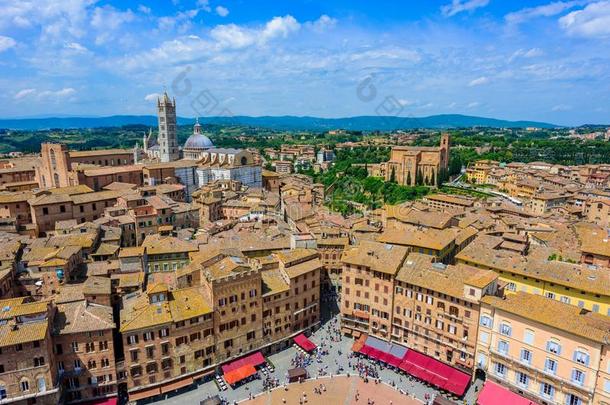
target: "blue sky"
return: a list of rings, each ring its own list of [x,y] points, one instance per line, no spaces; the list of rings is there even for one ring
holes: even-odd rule
[[[391,1],[348,0],[334,1],[173,0],[161,1],[29,0],[0,0],[0,117],[73,115],[154,114],[154,98],[166,88],[177,96],[179,116],[214,115],[305,115],[332,117],[379,114],[413,116],[455,113],[510,119],[532,119],[568,125],[588,123],[610,123],[610,1],[515,1],[497,0]]]

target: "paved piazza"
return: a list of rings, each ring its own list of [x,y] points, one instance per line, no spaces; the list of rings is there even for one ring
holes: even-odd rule
[[[282,404],[285,398],[287,404],[299,404],[299,398],[305,391],[308,400],[307,404],[367,404],[367,399],[371,398],[376,405],[385,404],[424,404],[426,399],[440,394],[432,387],[389,369],[377,367],[382,384],[376,384],[371,380],[366,384],[350,366],[356,359],[349,357],[354,340],[341,335],[340,341],[331,341],[331,336],[337,336],[333,326],[339,323],[336,307],[333,302],[334,311],[330,311],[327,302],[322,309],[322,327],[309,338],[316,344],[328,350],[328,355],[321,356],[321,364],[314,359],[306,368],[312,379],[301,384],[290,384],[287,392],[281,387],[269,392],[263,390],[263,379],[258,379],[220,393],[215,382],[211,381],[196,386],[192,386],[161,397],[156,397],[154,401],[140,401],[140,403],[151,403],[169,405],[198,405],[201,400],[218,394],[231,404],[237,402],[241,404]],[[267,357],[277,369],[270,376],[280,380],[280,384],[285,383],[287,370],[293,368],[292,360],[297,354],[295,347],[291,347]],[[472,385],[461,403],[474,404],[476,396]],[[312,392],[314,387],[321,383],[325,384],[326,392],[320,396]],[[355,400],[355,392],[359,392],[359,401]],[[326,375],[321,375],[320,369],[326,369]],[[329,376],[331,373],[336,376],[331,380]],[[248,400],[251,394],[254,400]],[[368,364],[375,363],[364,360]],[[350,377],[345,376],[350,373]]]

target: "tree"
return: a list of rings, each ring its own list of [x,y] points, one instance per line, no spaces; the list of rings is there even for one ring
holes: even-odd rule
[[[421,186],[423,183],[423,177],[421,169],[418,169],[416,176],[416,186]]]

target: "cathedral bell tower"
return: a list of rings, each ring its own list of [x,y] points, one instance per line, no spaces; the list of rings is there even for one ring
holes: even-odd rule
[[[157,100],[159,133],[158,134],[158,142],[160,150],[160,156],[161,162],[171,162],[179,159],[179,152],[176,133],[176,106],[175,99],[171,100],[166,92],[164,92],[163,96]]]

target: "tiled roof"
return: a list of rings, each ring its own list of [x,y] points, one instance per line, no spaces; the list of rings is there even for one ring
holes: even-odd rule
[[[342,257],[342,261],[354,265],[365,266],[372,270],[381,272],[387,274],[395,275],[400,268],[408,252],[408,248],[402,246],[398,246],[371,241],[363,240],[357,245],[345,250]]]
[[[575,335],[589,339],[593,341],[606,344],[610,338],[610,317],[590,312],[573,305],[565,304],[553,299],[547,298],[541,295],[535,295],[522,292],[508,295],[504,298],[488,296],[482,298],[482,302],[490,305],[495,308]]]
[[[202,292],[198,287],[171,291],[168,296],[169,300],[151,304],[147,293],[141,292],[136,296],[129,298],[125,298],[123,302],[124,308],[121,312],[121,322],[120,331],[123,333],[180,321],[211,313],[212,309],[209,303],[206,302]]]
[[[54,318],[54,324],[53,333],[61,335],[66,334],[79,333],[103,330],[111,330],[115,328],[113,320],[113,312],[111,307],[107,306],[88,303],[82,300],[57,305],[57,312]]]
[[[419,229],[407,230],[406,229],[387,229],[378,239],[379,242],[388,243],[396,245],[418,247],[437,250],[442,250],[455,241],[457,231],[451,228],[445,229]]]

